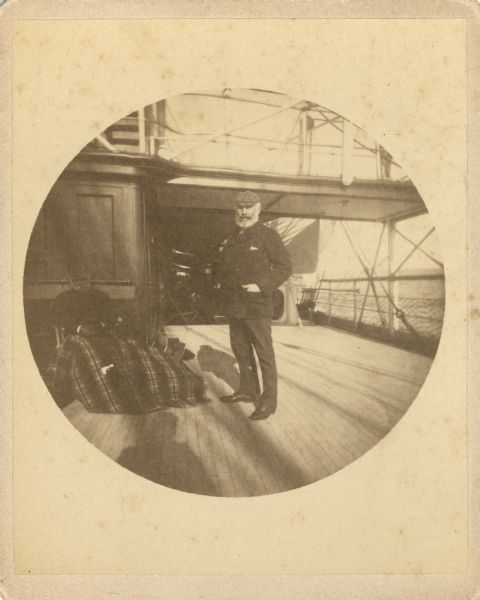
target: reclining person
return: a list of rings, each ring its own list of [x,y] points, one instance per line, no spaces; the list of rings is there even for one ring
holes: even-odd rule
[[[179,361],[175,361],[169,354],[155,347],[148,346],[145,342],[128,333],[128,325],[119,327],[110,297],[105,293],[93,288],[90,274],[85,273],[72,279],[72,289],[62,293],[54,300],[53,311],[56,325],[64,330],[66,338],[58,348],[54,389],[55,401],[62,407],[77,398],[88,412],[113,413],[144,413],[154,411],[166,406],[183,407],[194,405],[203,400],[204,392],[203,380]]]

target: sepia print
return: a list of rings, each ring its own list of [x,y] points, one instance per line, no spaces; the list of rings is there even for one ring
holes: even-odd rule
[[[477,119],[466,120],[473,109],[478,30],[464,2],[344,3],[171,3],[166,0],[75,2],[7,0],[0,16],[5,111],[0,111],[4,172],[0,187],[5,203],[1,247],[6,251],[2,375],[8,401],[2,403],[0,454],[5,457],[0,500],[0,594],[1,598],[244,599],[397,599],[474,598],[477,592],[478,518],[476,508],[479,444],[474,341],[479,295],[475,278],[477,157],[474,150]]]
[[[221,89],[181,94],[140,108],[97,134],[64,170],[45,201],[32,232],[25,264],[24,303],[28,337],[38,369],[60,410],[94,446],[127,469],[161,485],[196,494],[237,497],[279,493],[316,482],[342,469],[378,443],[399,421],[415,399],[429,371],[441,336],[445,298],[443,265],[433,222],[414,184],[390,151],[332,108],[272,91],[253,89]]]

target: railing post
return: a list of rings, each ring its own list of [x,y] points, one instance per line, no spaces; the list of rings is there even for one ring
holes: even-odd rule
[[[166,138],[166,131],[165,125],[167,117],[166,118],[167,110],[167,100],[163,100],[155,104],[156,138],[159,140],[155,147],[156,153],[167,145]]]
[[[354,125],[348,121],[344,119],[343,124],[342,151],[342,169],[341,174],[342,184],[347,186],[352,183],[354,178],[353,171],[353,162],[354,140],[356,129]]]
[[[356,327],[357,307],[356,298],[356,280],[353,280],[353,323],[355,329]]]
[[[331,316],[331,281],[329,281],[328,288],[328,319],[330,322]]]
[[[227,168],[229,167],[230,163],[230,135],[227,133],[225,136],[225,164]]]
[[[139,153],[146,154],[146,137],[145,114],[145,110],[146,109],[142,108],[138,110],[138,128],[139,144],[138,149],[139,147]]]
[[[398,319],[395,314],[395,309],[393,303],[398,306],[398,282],[392,279],[394,271],[393,269],[394,257],[394,246],[396,229],[395,228],[395,223],[389,220],[387,223],[388,245],[388,274],[389,278],[388,283],[388,294],[390,299],[388,303],[388,323],[389,333],[392,337],[399,327]]]
[[[306,138],[307,146],[308,157],[307,168],[307,175],[311,175],[312,155],[313,133],[314,121],[307,113],[306,118],[306,122],[307,140]]]
[[[305,121],[306,114],[302,111],[300,115],[299,124],[299,141],[298,170],[298,174],[300,175],[304,174],[304,161],[305,157],[306,135],[306,119]]]
[[[381,159],[381,153],[380,146],[377,142],[376,145],[376,173],[377,179],[381,179],[382,178]]]

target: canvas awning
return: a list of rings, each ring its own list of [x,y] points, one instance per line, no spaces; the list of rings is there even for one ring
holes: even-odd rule
[[[263,212],[276,216],[281,216],[368,221],[398,220],[428,212],[412,181],[355,180],[348,186],[343,185],[340,178],[273,175],[248,172],[180,166],[157,158],[166,177],[162,178],[160,172],[157,188],[157,200],[160,206],[212,210],[227,210],[233,207],[234,198],[239,190],[249,189],[257,192],[261,199]]]
[[[282,216],[344,220],[371,221],[399,220],[426,213],[427,209],[414,185],[410,181],[356,180],[346,187],[339,178],[274,175],[248,172],[185,166],[159,157],[141,157],[137,155],[116,154],[97,152],[80,153],[66,171],[130,177],[148,177],[155,187],[156,201],[160,208],[225,211],[233,208],[235,195],[241,190],[248,189],[256,191],[261,198],[263,213],[273,216]]]

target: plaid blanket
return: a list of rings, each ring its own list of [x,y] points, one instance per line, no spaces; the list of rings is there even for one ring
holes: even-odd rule
[[[57,352],[57,356],[53,389],[54,398],[60,406],[65,406],[68,398],[78,399],[88,412],[105,413],[146,413],[168,406],[183,407],[201,402],[204,398],[204,384],[202,378],[193,372],[181,362],[177,362],[165,353],[151,347],[143,347],[132,339],[124,339],[108,334],[87,336],[79,335],[69,335]]]

